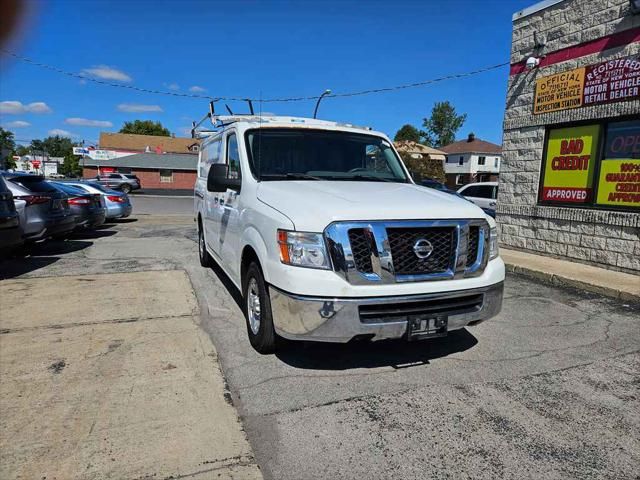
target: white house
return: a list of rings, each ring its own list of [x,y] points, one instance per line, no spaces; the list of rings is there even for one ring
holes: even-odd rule
[[[502,157],[502,151],[501,146],[476,138],[474,134],[470,133],[467,139],[455,142],[439,149],[446,153],[445,171],[447,187],[456,189],[463,185],[476,182],[497,181],[499,174]]]

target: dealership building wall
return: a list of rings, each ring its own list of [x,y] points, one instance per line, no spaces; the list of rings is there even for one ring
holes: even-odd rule
[[[536,84],[540,85],[553,75],[578,69],[575,81],[584,82],[590,67],[612,59],[628,58],[636,61],[640,55],[640,15],[632,13],[629,0],[564,0],[542,2],[514,15],[511,57],[511,69],[508,85],[504,122],[503,153],[497,211],[502,244],[509,247],[574,260],[608,268],[640,273],[640,204],[636,201],[640,194],[640,158],[637,154],[640,144],[627,148],[624,168],[639,173],[636,177],[628,176],[624,187],[604,183],[605,169],[617,163],[607,159],[613,133],[624,127],[632,134],[640,129],[640,97],[626,89],[624,100],[588,103],[583,98],[581,106],[566,108],[549,107],[534,115],[534,106],[544,102],[536,96]],[[551,171],[551,152],[559,146],[566,151],[568,145],[583,147],[570,136],[580,137],[585,126],[600,132],[592,137],[591,172]],[[572,182],[587,177],[583,193],[590,198],[586,201],[550,199],[555,190],[546,185],[567,183],[566,192],[581,192]],[[620,187],[639,195],[627,196],[624,202],[606,204],[598,191]],[[539,67],[526,68],[526,59],[533,56],[540,59]],[[554,143],[553,138],[566,136],[566,143]],[[639,75],[630,81],[630,86],[640,80]]]

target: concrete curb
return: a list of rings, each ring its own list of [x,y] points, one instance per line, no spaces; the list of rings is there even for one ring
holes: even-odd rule
[[[578,289],[598,294],[623,301],[628,301],[640,303],[640,295],[636,295],[632,293],[626,292],[613,288],[605,287],[555,274],[542,271],[505,262],[506,271],[521,275],[546,283],[558,286]]]

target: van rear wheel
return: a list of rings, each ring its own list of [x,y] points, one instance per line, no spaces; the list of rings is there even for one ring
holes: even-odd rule
[[[247,330],[250,342],[254,349],[260,353],[265,354],[273,353],[276,349],[277,336],[274,329],[272,315],[270,300],[264,278],[260,268],[256,263],[251,263],[244,278],[243,290],[244,308]]]

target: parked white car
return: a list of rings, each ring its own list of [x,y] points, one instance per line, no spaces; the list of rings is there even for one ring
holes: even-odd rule
[[[283,117],[211,117],[219,130],[203,139],[198,165],[194,211],[198,228],[200,263],[209,267],[214,260],[242,293],[248,336],[255,349],[263,353],[274,351],[277,338],[339,342],[361,339],[405,338],[411,340],[447,335],[449,331],[495,316],[501,309],[505,268],[499,256],[495,222],[476,206],[455,196],[415,185],[388,136],[366,129],[318,120]]]
[[[498,186],[498,182],[480,182],[468,184],[458,189],[458,193],[462,195],[469,200],[480,207],[483,208],[495,211],[497,202]]]

